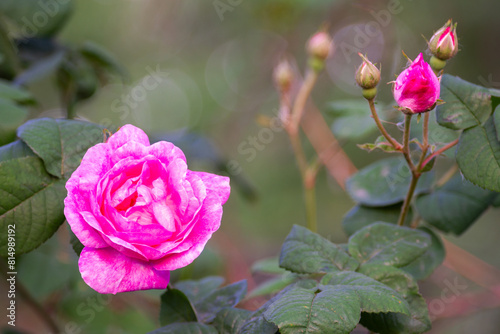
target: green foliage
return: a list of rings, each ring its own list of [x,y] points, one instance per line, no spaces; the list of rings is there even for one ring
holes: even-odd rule
[[[280,259],[280,266],[290,271],[298,273],[324,273],[333,272],[341,270],[355,270],[359,265],[357,261],[352,258],[346,253],[335,245],[327,240],[303,227],[294,224],[291,232],[287,237],[282,247]]]
[[[166,326],[178,322],[197,322],[197,317],[193,308],[189,300],[183,292],[179,290],[167,288],[167,291],[161,295],[160,320],[160,326]]]
[[[194,303],[199,301],[206,297],[215,290],[221,286],[224,282],[224,278],[216,276],[209,276],[199,280],[186,280],[178,282],[175,285],[176,288],[184,293],[188,297],[190,301]]]
[[[391,288],[400,294],[408,304],[410,314],[396,313],[391,311],[386,313],[368,313],[366,312],[362,314],[360,323],[372,331],[379,333],[413,333],[411,334],[423,333],[429,330],[431,325],[425,300],[418,292],[418,286],[413,277],[404,271],[390,266],[380,266],[367,264],[361,267],[359,271]]]
[[[398,267],[405,266],[423,254],[431,244],[430,238],[425,232],[405,227],[396,226],[392,224],[384,223],[375,223],[360,230],[350,237],[348,245],[349,253],[362,264],[369,263],[373,264],[390,265]]]
[[[403,201],[410,183],[411,175],[405,160],[399,157],[380,160],[364,168],[350,178],[346,183],[346,190],[353,200],[363,205],[370,206],[389,206]],[[432,185],[433,177],[433,172],[422,175],[415,191],[415,195],[429,191]]]
[[[335,117],[331,127],[333,133],[340,139],[351,139],[355,140],[364,137],[373,132],[377,129],[375,124],[371,118],[369,117],[370,111],[366,101],[358,99],[356,100],[342,100],[329,103],[327,107],[327,113]],[[378,103],[376,108],[379,113],[386,107]]]
[[[175,323],[168,326],[163,327],[148,333],[149,334],[219,334],[215,327],[195,322],[187,322],[185,323]]]
[[[423,231],[429,235],[431,239],[431,244],[424,254],[419,257],[405,266],[400,268],[411,274],[414,278],[418,280],[422,280],[426,278],[444,261],[445,255],[445,251],[444,246],[440,237],[434,232],[430,229],[425,227],[419,227],[418,229]]]
[[[21,125],[26,119],[29,112],[25,105],[34,102],[33,98],[30,93],[22,88],[17,87],[4,80],[0,80],[0,118],[1,122],[0,127],[0,145],[8,143],[14,140],[17,127]]]
[[[29,156],[0,162],[0,230],[2,235],[7,235],[8,225],[15,225],[16,237],[16,254],[26,253],[39,246],[53,234],[64,221],[64,208],[63,201],[66,195],[65,180],[48,175],[39,157]],[[0,243],[0,255],[7,257],[7,238],[1,238]]]
[[[361,205],[356,205],[345,215],[342,221],[342,226],[346,234],[350,236],[359,230],[371,224],[376,221],[381,221],[396,224],[400,215],[401,205],[396,205],[384,207],[369,207]],[[409,223],[411,219],[411,214],[409,214],[405,220],[405,224]]]
[[[241,309],[229,308],[222,308],[217,314],[214,320],[213,324],[218,331],[219,334],[230,334],[239,333],[247,318],[251,313],[250,311]]]
[[[451,129],[458,130],[465,129],[483,124],[490,116],[492,112],[491,99],[490,91],[486,88],[472,84],[457,77],[446,74],[441,77],[441,93],[440,98],[446,103],[439,105],[436,109],[436,114],[438,123],[443,126]]]
[[[243,298],[247,291],[247,285],[246,281],[240,281],[218,289],[209,293],[209,294],[194,304],[199,320],[207,323],[212,321],[220,310],[227,307],[232,307],[239,303]]]
[[[481,125],[465,130],[462,134],[459,141],[457,151],[457,162],[461,171],[466,179],[474,184],[486,189],[500,192],[500,143],[497,138],[497,131],[491,117],[484,125]]]
[[[42,159],[48,172],[54,176],[68,178],[71,174],[80,164],[81,160],[89,147],[103,141],[103,133],[104,127],[92,123],[80,121],[45,118],[29,121],[18,128],[18,136],[22,140]]]
[[[58,32],[63,27],[73,10],[74,1],[60,1],[41,0],[37,1],[27,0],[3,0],[0,4],[0,12],[10,18],[17,26],[20,35],[27,37],[38,36],[51,36]],[[47,21],[47,23],[41,25],[37,21],[42,14]]]
[[[0,229],[6,236],[9,225],[16,224],[16,254],[22,254],[36,248],[49,238],[65,220],[63,212],[64,208],[63,201],[66,195],[65,182],[77,167],[88,148],[102,141],[102,126],[86,122],[69,120],[58,120],[45,118],[33,120],[26,123],[18,129],[18,135],[21,140],[0,148],[0,209]],[[7,256],[7,238],[0,240],[0,255]]]
[[[444,185],[431,193],[419,197],[416,202],[419,213],[423,220],[442,231],[447,233],[451,232],[457,235],[461,234],[472,225],[487,208],[491,205],[497,194],[488,190],[482,189],[463,179],[458,173],[449,181]]]

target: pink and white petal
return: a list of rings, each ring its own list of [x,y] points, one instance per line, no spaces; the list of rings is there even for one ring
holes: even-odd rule
[[[148,153],[156,157],[167,167],[170,163],[170,162],[174,161],[178,159],[182,160],[186,163],[186,159],[184,153],[177,147],[173,144],[169,142],[164,141],[160,141],[148,147]]]
[[[149,139],[143,130],[132,125],[128,124],[123,126],[115,133],[108,139],[107,144],[111,147],[113,151],[117,149],[127,143],[132,141],[148,146],[150,145]]]
[[[224,204],[230,196],[230,181],[229,177],[221,176],[214,174],[202,172],[191,172],[194,173],[202,179],[207,189],[207,192],[215,193],[219,196],[221,200],[221,204]]]
[[[114,294],[122,292],[152,289],[165,289],[169,283],[170,275],[170,271],[160,271],[153,268],[150,263],[136,259],[130,258],[111,248],[96,249],[85,247],[81,253],[79,261],[79,267],[83,280],[92,288],[98,292],[104,294]]]
[[[135,141],[131,141],[126,143],[116,149],[111,156],[113,163],[117,163],[123,159],[130,158],[135,160],[139,160],[148,155],[147,150],[148,147],[141,143]]]
[[[200,255],[211,236],[211,234],[205,242],[199,242],[190,248],[186,251],[182,253],[176,253],[170,254],[166,256],[159,260],[153,262],[155,270],[173,270],[185,267],[190,264]]]
[[[66,185],[66,187],[69,193],[76,191],[83,193],[95,193],[99,180],[111,169],[112,165],[109,157],[111,153],[108,146],[105,144],[98,144],[88,149],[81,161],[80,166],[74,171]]]
[[[208,197],[205,202],[190,233],[183,237],[186,238],[175,248],[171,249],[165,257],[155,262],[155,268],[161,270],[173,270],[184,267],[190,264],[193,260],[197,258],[212,235],[220,226],[223,211],[219,198],[215,195]],[[161,245],[158,249],[163,251]]]
[[[73,232],[83,245],[87,247],[100,248],[109,247],[102,237],[100,233],[87,223],[80,214],[76,206],[72,197],[68,194],[64,201],[65,206],[64,211],[65,216]]]

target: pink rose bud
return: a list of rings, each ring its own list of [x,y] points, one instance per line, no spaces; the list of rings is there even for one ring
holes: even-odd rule
[[[320,60],[325,60],[329,56],[331,52],[333,47],[333,43],[331,38],[328,33],[322,31],[318,32],[310,38],[307,44],[307,50],[309,55]]]
[[[358,85],[364,89],[371,89],[376,87],[379,83],[381,74],[379,69],[364,56],[360,52],[359,55],[363,60],[362,64],[361,64],[356,73],[356,81]]]
[[[275,67],[273,75],[274,80],[278,88],[283,92],[287,92],[290,88],[293,81],[293,71],[290,64],[287,60],[283,60]]]
[[[447,23],[432,36],[429,42],[429,49],[433,55],[437,58],[441,60],[447,60],[453,57],[457,54],[458,50],[457,36],[456,31],[456,25],[457,24],[453,25],[451,19]]]
[[[67,194],[64,212],[71,229],[84,246],[79,259],[79,267],[83,280],[92,288],[102,294],[151,289],[165,289],[169,283],[170,271],[187,266],[198,257],[213,234],[220,226],[223,211],[222,206],[228,199],[230,192],[229,178],[208,173],[192,171],[187,168],[186,159],[182,151],[170,142],[161,141],[151,145],[147,136],[142,130],[131,125],[124,125],[104,143],[93,146],[85,154],[80,165],[66,183]]]
[[[419,113],[428,111],[433,109],[440,94],[440,82],[428,63],[427,64],[424,60],[421,52],[408,68],[401,72],[394,83],[393,90],[394,97],[399,106],[407,110],[412,113]]]

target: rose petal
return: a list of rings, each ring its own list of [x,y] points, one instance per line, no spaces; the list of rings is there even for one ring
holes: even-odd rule
[[[123,126],[115,133],[108,139],[107,143],[111,148],[114,151],[129,142],[133,141],[141,144],[146,146],[150,145],[149,139],[143,130],[132,125],[128,124]]]
[[[170,271],[159,271],[153,268],[150,263],[125,256],[112,248],[93,249],[86,246],[81,253],[79,261],[79,267],[83,280],[92,288],[98,292],[104,294],[110,293],[115,294],[121,292],[152,289],[165,289],[169,283],[170,275]]]
[[[195,260],[199,255],[212,235],[220,226],[223,211],[221,202],[218,196],[214,195],[212,196],[208,196],[199,214],[198,219],[193,228],[177,248],[171,249],[165,257],[154,262],[154,267],[159,270],[173,270],[187,266]]]
[[[88,247],[99,248],[108,247],[107,243],[103,239],[98,231],[97,231],[87,223],[79,213],[79,211],[72,196],[68,192],[68,196],[65,198],[64,203],[65,206],[64,211],[65,216],[70,226],[72,231],[84,246]]]
[[[201,178],[207,189],[207,192],[211,192],[213,194],[217,194],[221,200],[221,204],[226,203],[230,195],[230,178],[228,177],[221,176],[214,174],[202,172],[192,172]]]

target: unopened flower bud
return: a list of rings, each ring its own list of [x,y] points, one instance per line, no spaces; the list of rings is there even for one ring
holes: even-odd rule
[[[439,59],[444,61],[449,59],[453,57],[457,54],[458,50],[457,36],[456,31],[456,24],[453,25],[451,20],[450,20],[432,36],[428,44],[429,49],[434,56]]]
[[[307,44],[307,50],[309,55],[320,60],[325,60],[329,55],[332,49],[333,45],[332,39],[327,32],[321,31],[313,35],[309,40]]]
[[[363,60],[362,64],[359,67],[356,73],[356,81],[358,85],[364,89],[370,89],[375,88],[378,84],[380,80],[381,74],[379,69],[364,56],[360,52],[359,55]]]
[[[419,113],[428,111],[434,108],[439,97],[440,93],[440,84],[439,80],[431,68],[429,64],[424,61],[422,53],[421,52],[408,68],[401,72],[394,83],[393,88],[393,94],[396,101],[403,111],[413,113]]]
[[[275,83],[279,89],[283,92],[287,92],[290,88],[293,81],[294,76],[293,75],[293,71],[291,66],[287,60],[283,60],[274,68],[273,76]]]

